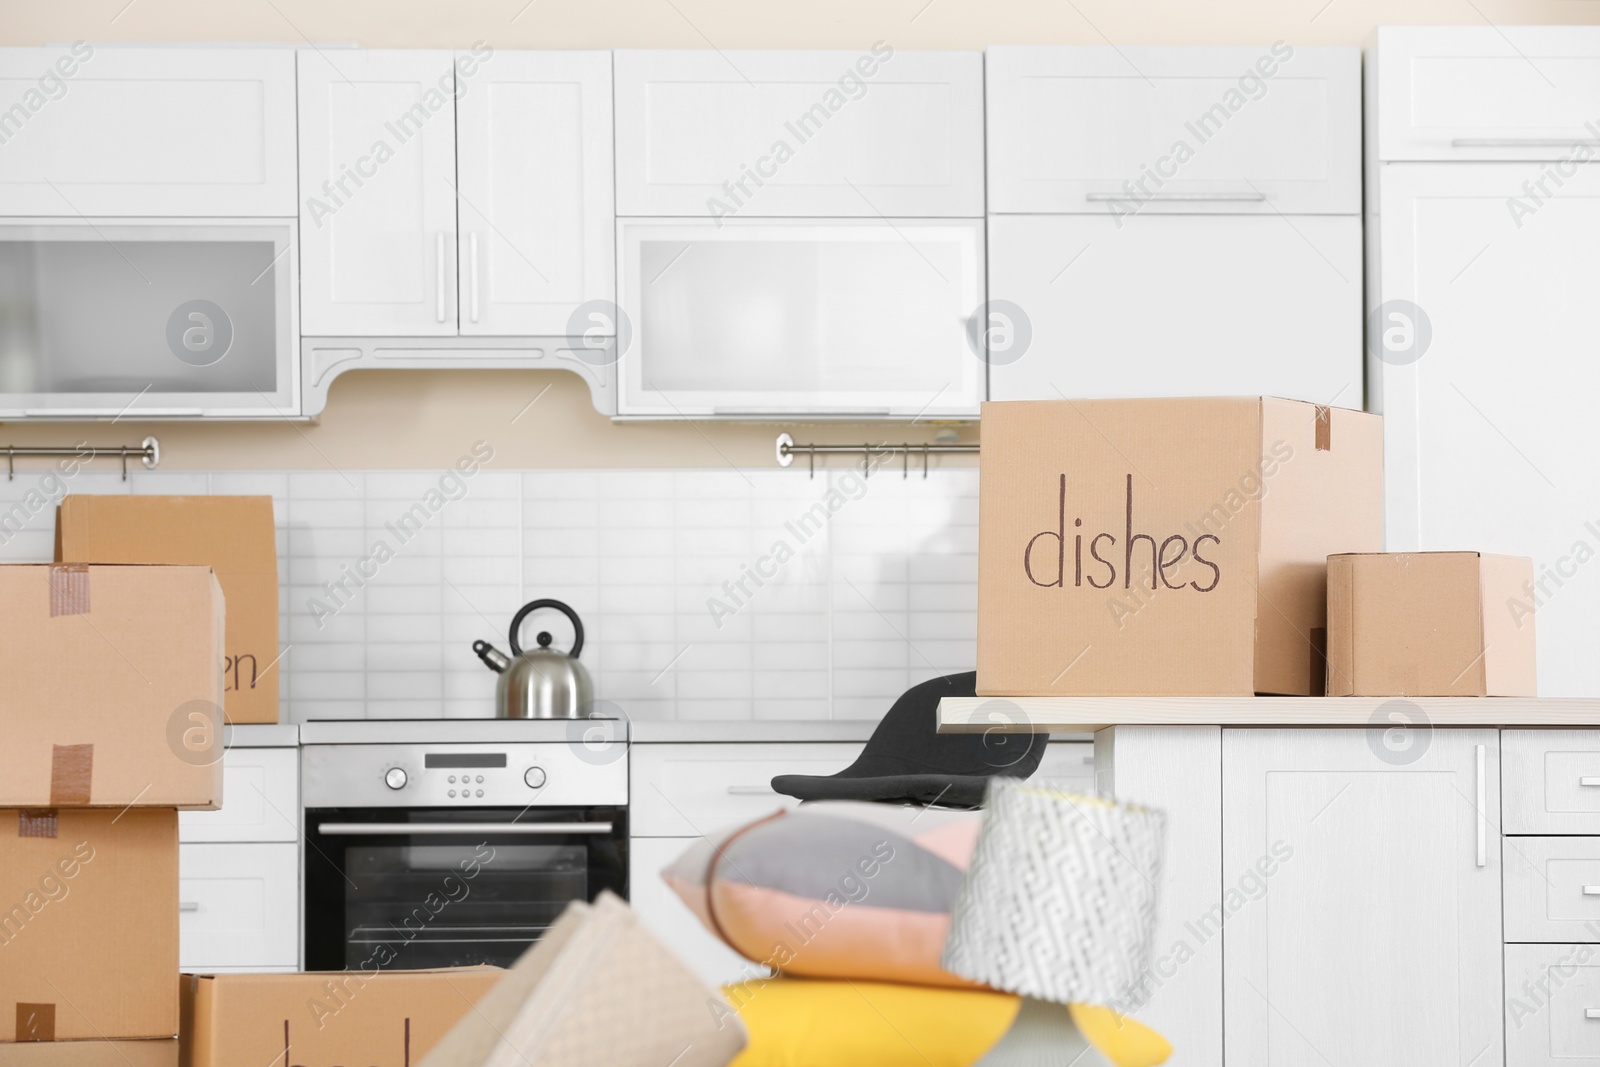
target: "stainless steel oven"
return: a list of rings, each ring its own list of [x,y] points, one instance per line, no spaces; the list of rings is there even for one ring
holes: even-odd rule
[[[626,725],[608,721],[433,720],[412,722],[312,722],[302,726],[305,968],[313,970],[418,968],[514,962],[573,900],[591,900],[604,889],[628,896]]]

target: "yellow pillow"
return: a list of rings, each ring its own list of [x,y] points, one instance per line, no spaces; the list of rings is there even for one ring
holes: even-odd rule
[[[839,1067],[853,1063],[881,1067],[971,1067],[1009,1028],[1017,1010],[1018,997],[997,992],[850,980],[781,978],[725,986],[724,993],[747,1027],[750,1043],[729,1067]],[[1068,1007],[1082,1035],[1116,1067],[1152,1067],[1167,1060],[1172,1047],[1158,1032],[1104,1007],[1074,1004]]]
[[[843,1067],[857,1064],[883,1067],[971,1067],[1008,1029],[1017,1010],[1018,998],[1002,993],[851,980],[779,978],[753,981],[725,987],[724,994],[738,1012],[749,1034],[749,1044],[729,1067]]]

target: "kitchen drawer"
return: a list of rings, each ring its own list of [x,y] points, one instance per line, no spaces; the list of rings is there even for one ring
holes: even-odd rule
[[[1506,942],[1600,942],[1600,838],[1572,837],[1519,837],[1503,839],[1504,929]]]
[[[784,51],[624,50],[614,53],[617,216],[758,217],[980,217],[984,212],[983,56],[976,52],[901,52],[881,45],[861,51]]]
[[[1093,742],[1079,742],[1056,742],[1050,743],[1040,765],[1030,777],[1039,780],[1048,780],[1084,794],[1095,794]]]
[[[1383,27],[1377,31],[1374,61],[1377,81],[1377,154],[1379,160],[1557,160],[1572,157],[1581,146],[1592,157],[1600,138],[1600,28],[1568,26],[1483,26],[1467,27]]]
[[[1266,214],[1358,214],[1361,206],[1361,96],[1359,51],[1353,48],[1292,47],[1281,43],[1270,47],[994,47],[986,52],[988,204],[992,213],[1083,213]]]
[[[216,967],[244,967],[295,966],[299,955],[299,846],[294,844],[201,844],[181,844],[179,868],[180,928],[180,967],[191,972]]]
[[[1502,731],[1503,789],[1503,832],[1507,834],[1600,834],[1600,730],[1544,731]]]
[[[235,748],[225,752],[223,804],[217,811],[179,812],[180,842],[289,842],[298,840],[298,750],[285,748]]]
[[[832,775],[854,761],[863,747],[856,743],[759,744],[635,744],[630,750],[630,805],[631,835],[639,837],[697,837],[799,805],[799,800],[773,792],[769,781],[778,774]]]
[[[630,844],[629,904],[642,923],[705,982],[718,986],[771,975],[768,968],[747,960],[706,928],[661,877],[661,872],[701,839],[697,837],[633,839]]]
[[[1590,944],[1506,945],[1505,950],[1505,1067],[1600,1067],[1600,1017],[1590,1017],[1590,1011],[1600,1013],[1600,946]]]

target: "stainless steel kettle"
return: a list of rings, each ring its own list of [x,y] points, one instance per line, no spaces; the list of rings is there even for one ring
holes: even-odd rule
[[[593,691],[590,676],[578,660],[584,641],[583,626],[576,612],[562,601],[539,598],[523,606],[515,615],[510,625],[509,640],[512,656],[508,657],[485,641],[474,641],[472,649],[488,667],[500,674],[497,686],[497,715],[502,718],[525,719],[573,719],[587,717],[593,705]],[[520,643],[519,632],[524,621],[532,611],[550,607],[563,612],[572,623],[576,635],[570,653],[551,648],[552,635],[541,630],[536,637],[539,648],[524,652]]]

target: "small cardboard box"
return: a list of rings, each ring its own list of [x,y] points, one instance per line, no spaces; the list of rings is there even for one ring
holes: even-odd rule
[[[1377,415],[1260,397],[992,403],[982,406],[977,691],[981,695],[1318,695],[1324,685],[1325,560],[1330,553],[1382,549],[1382,426]]]
[[[0,1067],[179,1067],[179,1044],[176,1038],[146,1040],[110,1040],[34,1042],[0,1044]]]
[[[182,986],[182,1062],[185,1067],[233,1067],[270,1064],[315,1067],[415,1065],[506,973],[496,967],[458,969],[324,972],[281,974],[184,975]]]
[[[209,565],[217,575],[228,605],[225,672],[227,693],[224,708],[228,723],[276,723],[279,718],[279,593],[274,520],[271,496],[166,496],[73,494],[64,498],[58,509],[55,557],[58,562]]]
[[[178,817],[173,809],[131,808],[125,811],[63,808],[0,810],[0,1001],[0,1042],[77,1041],[174,1037],[178,1024]]]
[[[1534,621],[1525,587],[1533,581],[1532,559],[1467,552],[1340,554],[1328,558],[1328,695],[1335,696],[1536,696],[1536,647]]]
[[[0,807],[146,806],[213,809],[222,801],[221,725],[224,601],[215,576],[205,567],[42,565],[0,565],[0,724],[5,729],[0,751]]]

